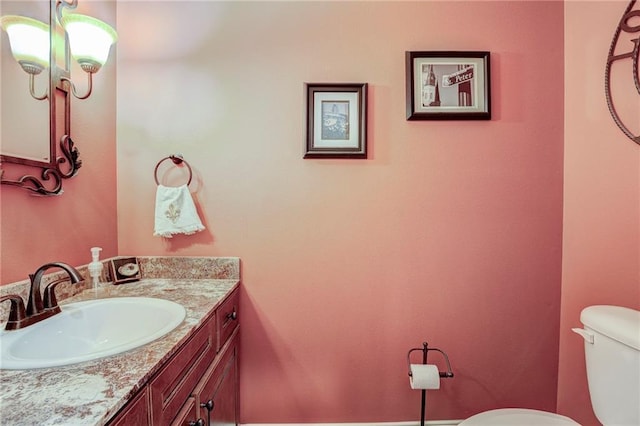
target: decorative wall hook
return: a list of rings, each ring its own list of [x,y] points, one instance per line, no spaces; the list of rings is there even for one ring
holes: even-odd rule
[[[615,32],[609,51],[605,72],[605,92],[607,104],[611,114],[615,122],[625,135],[635,142],[640,144],[640,134],[635,134],[623,120],[614,105],[611,88],[611,67],[614,62],[631,59],[631,66],[629,70],[632,74],[632,78],[638,94],[640,96],[640,78],[638,65],[640,50],[640,35],[630,40],[634,47],[629,51],[627,45],[623,46],[621,36],[624,32],[630,34],[640,33],[640,24],[632,24],[633,18],[640,19],[640,9],[634,9],[637,0],[631,0],[622,17]],[[625,53],[615,54],[618,47]],[[640,122],[640,118],[636,116],[636,122]]]

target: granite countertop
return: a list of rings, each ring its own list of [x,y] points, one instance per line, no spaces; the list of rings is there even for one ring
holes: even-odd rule
[[[160,279],[153,278],[121,285],[102,284],[100,288],[87,290],[62,302],[61,307],[66,303],[90,299],[127,296],[154,297],[170,300],[182,304],[186,310],[186,317],[182,324],[165,336],[151,343],[118,355],[68,366],[27,370],[0,370],[0,425],[101,425],[106,423],[149,379],[191,334],[213,311],[224,297],[239,285],[239,279]]]

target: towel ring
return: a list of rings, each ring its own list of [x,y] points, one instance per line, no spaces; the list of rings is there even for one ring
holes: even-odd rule
[[[156,184],[160,185],[157,174],[160,164],[167,160],[171,160],[175,165],[185,164],[189,172],[189,180],[188,178],[187,187],[191,183],[193,174],[192,170],[190,166],[187,161],[183,159],[182,155],[177,154],[175,155],[171,155],[160,160],[155,167],[154,172],[154,176]]]

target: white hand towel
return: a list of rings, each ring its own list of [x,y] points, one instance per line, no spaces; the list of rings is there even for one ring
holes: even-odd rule
[[[190,235],[205,229],[199,217],[187,185],[186,184],[178,187],[167,187],[162,185],[158,185],[156,195],[155,222],[154,236],[159,236],[167,238],[171,238],[174,234],[183,234]]]

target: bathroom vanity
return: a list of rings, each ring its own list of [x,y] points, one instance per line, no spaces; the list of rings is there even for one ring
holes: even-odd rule
[[[239,296],[237,288],[224,298],[219,305],[203,322],[189,338],[136,395],[108,425],[153,425],[164,424],[187,425],[208,425],[221,422],[225,424],[238,424],[238,386],[237,365]]]
[[[169,279],[161,278],[146,278],[134,283],[119,285],[104,284],[98,289],[89,289],[60,303],[63,310],[65,303],[98,298],[140,296],[167,299],[181,304],[186,310],[186,317],[182,324],[163,337],[146,345],[118,355],[73,365],[29,370],[0,370],[0,424],[7,425],[37,424],[42,425],[76,424],[89,425],[205,425],[221,422],[228,424],[238,424],[238,346],[239,324],[239,279],[187,279],[178,277]]]

